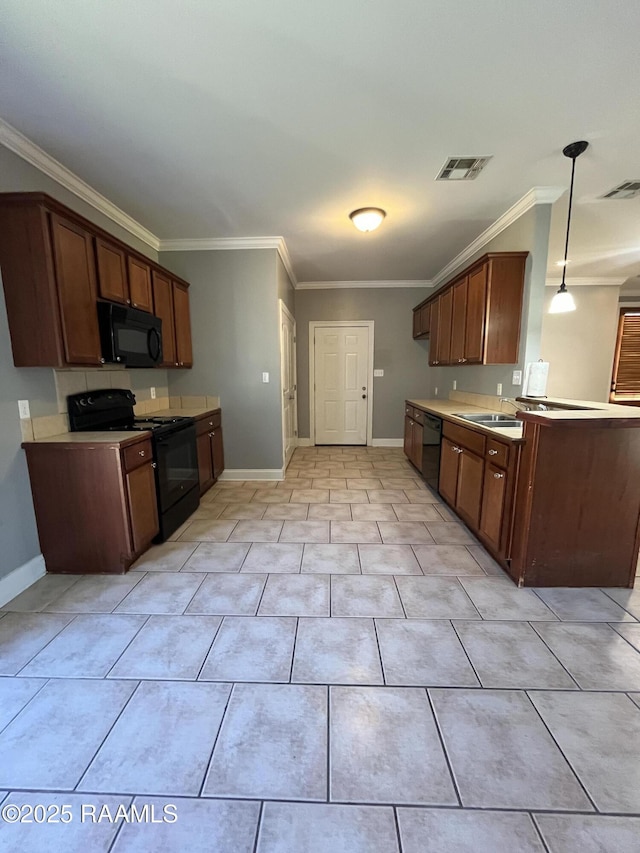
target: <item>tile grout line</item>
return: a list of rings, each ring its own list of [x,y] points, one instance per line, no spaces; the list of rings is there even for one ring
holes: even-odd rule
[[[286,683],[293,684],[292,678],[295,659],[297,639],[298,634],[300,617],[296,617],[296,623],[294,633],[293,643],[292,647],[290,668],[288,682]]]
[[[211,749],[209,758],[204,771],[202,782],[200,786],[197,798],[202,798],[204,788],[206,784],[214,754],[225,720],[229,705],[234,694],[236,686],[236,683],[231,683],[229,692],[216,734]]]
[[[396,836],[398,853],[402,853],[403,849],[400,830],[399,822],[398,807],[393,805],[392,809],[393,813]]]
[[[452,762],[449,755],[443,733],[441,729],[434,703],[429,688],[424,688],[429,708],[432,715],[440,743],[445,759],[459,807],[464,808],[457,780],[455,774]]]
[[[120,660],[143,629],[147,625],[151,618],[151,615],[146,615],[146,617],[133,636],[119,655],[109,668],[106,673],[102,676],[102,680],[106,680],[113,669]],[[108,614],[112,616],[117,614]],[[145,614],[137,614],[141,616]],[[120,614],[123,615],[130,615],[128,614]]]
[[[327,718],[327,762],[326,766],[327,770],[326,791],[326,802],[331,803],[331,695],[332,689],[330,685],[326,687],[327,692],[326,696]]]
[[[44,678],[43,683],[36,691],[32,697],[14,714],[4,726],[0,727],[0,733],[2,733],[31,703],[40,693],[43,689],[49,683],[51,679],[49,678]]]
[[[252,848],[252,853],[257,853],[258,849],[259,842],[262,829],[262,825],[264,818],[264,812],[265,804],[264,800],[262,800],[259,807],[258,816],[254,840]]]
[[[95,750],[95,751],[80,776],[78,780],[71,790],[78,793],[85,793],[77,790],[97,756],[119,720],[126,709],[139,689],[142,682],[138,680],[134,688],[118,714],[116,716],[113,722]],[[126,683],[135,683],[136,680],[132,680]]]
[[[107,849],[107,853],[111,853],[115,846],[118,838],[123,831],[123,828],[128,821],[122,820],[121,819],[112,840]],[[129,797],[128,808],[130,808],[138,795],[128,795]]]
[[[537,822],[535,812],[529,812],[529,818],[534,827],[535,830],[545,852],[546,853],[552,853],[549,848],[544,838],[540,827]]]
[[[399,599],[401,604],[401,606],[405,619],[408,619],[404,603],[401,595],[399,587],[397,583],[397,579],[395,575],[390,575],[393,579],[394,585]]]
[[[609,595],[606,591],[607,588],[598,588],[612,601],[632,616],[633,619],[636,620],[636,624],[640,624],[640,620],[637,619],[632,612],[622,605]],[[639,588],[635,586],[630,588],[621,588],[624,589],[629,589],[632,593],[635,589]],[[634,585],[636,580],[640,580],[637,575],[634,575]]]
[[[222,627],[226,620],[227,616],[222,616],[215,631],[211,642],[194,679],[190,679],[189,681],[197,682],[200,681],[200,677],[218,636],[221,631]]]
[[[378,632],[377,620],[376,618],[372,618],[373,625],[376,641],[380,663],[381,672],[383,681],[382,682],[383,686],[387,686],[386,674],[382,656],[381,649]]]
[[[255,612],[248,615],[253,615],[254,617],[258,617],[260,607],[262,603],[263,598],[265,594],[267,586],[271,573],[266,572],[264,576],[265,578]]]
[[[529,621],[525,623],[528,624],[550,653],[559,664],[576,686],[579,691],[583,690],[580,684],[560,658],[552,649],[538,630],[536,630],[534,621]],[[529,688],[533,690],[537,688]]]
[[[549,736],[572,773],[586,797],[588,802],[592,804],[595,814],[601,814],[595,802],[587,790],[580,777],[553,734],[531,697],[529,692],[533,692],[533,688],[522,691],[533,709],[542,723]]]
[[[467,650],[463,640],[456,629],[453,618],[449,620],[452,629],[458,640],[468,661],[481,689],[490,689],[485,687]],[[479,620],[473,620],[474,622]]]
[[[49,639],[38,651],[33,654],[25,664],[18,668],[17,672],[7,676],[12,678],[19,677],[21,672],[45,649],[62,634],[64,630],[72,624],[79,615],[86,615],[88,614],[76,613],[71,614],[54,614],[57,615],[70,616],[68,622],[59,629],[54,636]]]

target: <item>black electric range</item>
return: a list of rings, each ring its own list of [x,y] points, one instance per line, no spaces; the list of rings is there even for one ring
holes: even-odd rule
[[[67,396],[70,431],[151,431],[160,531],[156,541],[165,541],[199,506],[199,484],[195,424],[194,418],[178,416],[135,417],[134,410],[136,399],[131,391],[124,389],[103,389]]]

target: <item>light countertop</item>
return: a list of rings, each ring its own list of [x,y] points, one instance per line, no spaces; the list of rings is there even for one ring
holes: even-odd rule
[[[437,399],[408,399],[407,403],[434,415],[442,416],[465,427],[477,429],[490,436],[505,438],[511,441],[517,441],[522,440],[523,426],[513,427],[486,427],[480,424],[474,423],[456,416],[457,413],[485,413],[496,414],[496,410],[490,410],[459,401],[443,400]],[[504,411],[497,413],[510,414]]]

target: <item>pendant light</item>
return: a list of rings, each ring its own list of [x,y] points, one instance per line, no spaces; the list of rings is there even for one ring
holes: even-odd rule
[[[355,210],[350,213],[349,217],[357,229],[363,232],[369,232],[378,228],[386,216],[386,212],[382,208],[368,207]]]
[[[558,291],[554,296],[549,307],[549,313],[563,313],[576,310],[575,302],[572,295],[567,291],[565,282],[572,207],[574,179],[576,159],[586,150],[589,144],[587,141],[577,141],[566,146],[563,150],[564,155],[572,160],[572,165],[568,211],[564,258],[562,265],[563,269],[561,285]]]

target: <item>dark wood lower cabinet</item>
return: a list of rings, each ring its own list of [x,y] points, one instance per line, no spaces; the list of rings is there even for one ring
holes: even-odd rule
[[[477,528],[479,524],[483,482],[484,462],[483,458],[478,456],[465,448],[462,448],[459,454],[459,461],[456,500],[456,508],[459,513],[472,527]]]
[[[484,474],[484,479],[481,516],[480,521],[480,531],[496,551],[501,552],[504,544],[503,532],[505,527],[504,516],[509,488],[512,488],[507,472],[488,462]]]
[[[220,409],[203,414],[196,420],[197,450],[200,487],[200,494],[206,492],[217,480],[224,469],[224,452]]]
[[[123,442],[35,442],[23,444],[27,458],[40,544],[48,573],[98,573],[123,574],[148,546],[159,531],[155,480],[149,439],[138,433],[134,439]]]
[[[134,553],[142,552],[152,541],[159,531],[158,511],[157,507],[155,477],[153,465],[149,462],[126,474],[126,484],[132,542]]]
[[[423,432],[423,426],[407,415],[405,419],[404,446],[404,451],[411,463],[421,472],[422,468],[422,454]]]
[[[446,438],[442,438],[439,480],[439,492],[450,505],[455,506],[457,488],[459,460],[458,459],[459,449],[453,442]]]

